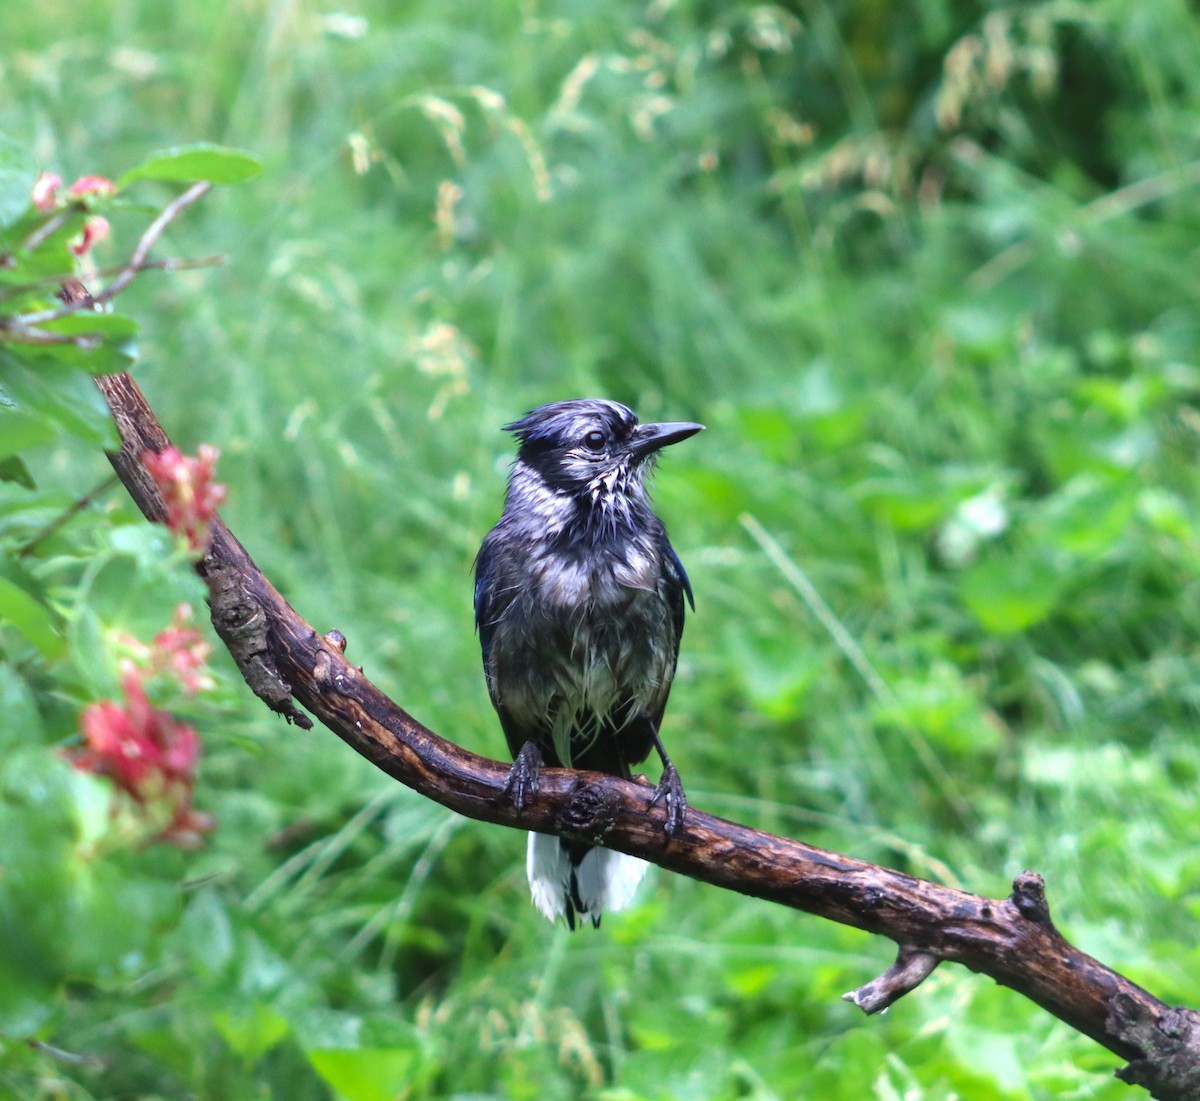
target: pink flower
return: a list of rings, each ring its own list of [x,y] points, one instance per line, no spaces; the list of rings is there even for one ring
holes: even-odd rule
[[[107,776],[137,802],[144,803],[151,794],[152,780],[168,776],[190,780],[190,770],[195,764],[198,742],[194,730],[151,705],[137,672],[130,666],[125,669],[121,684],[126,703],[122,706],[112,701],[102,701],[85,709],[80,719],[86,745],[72,752],[71,761],[80,769]]]
[[[136,701],[124,707],[110,701],[104,701],[87,707],[80,719],[87,746],[72,752],[70,759],[77,768],[109,777],[130,794],[141,791],[153,768],[152,760],[156,753],[155,747],[146,736],[138,715]]]
[[[181,603],[176,609],[171,626],[156,635],[148,655],[150,671],[172,677],[178,681],[188,695],[212,689],[216,684],[206,671],[206,661],[211,649],[196,628],[187,625],[192,615],[191,606]]]
[[[77,769],[106,777],[153,823],[166,822],[158,832],[158,840],[193,848],[215,824],[213,818],[193,808],[194,775],[200,752],[200,741],[194,728],[150,704],[137,669],[127,662],[122,674],[121,687],[126,702],[101,701],[85,708],[80,721],[85,743],[67,751],[67,758]]]
[[[116,184],[104,177],[96,175],[84,175],[75,180],[69,188],[69,195],[74,198],[82,198],[93,196],[100,198],[108,198],[117,192]]]
[[[201,445],[195,458],[184,456],[175,447],[169,447],[160,452],[146,451],[143,455],[143,462],[159,488],[167,508],[166,524],[174,533],[184,535],[192,552],[201,552],[207,547],[211,534],[210,529],[218,507],[225,499],[226,487],[212,480],[219,451],[210,445]]]
[[[216,825],[216,817],[206,812],[199,811],[189,804],[178,806],[172,820],[160,835],[160,841],[185,849],[197,849],[203,845],[203,835],[213,830]]]
[[[90,215],[85,218],[82,234],[70,243],[71,250],[76,256],[81,257],[87,254],[94,244],[108,236],[109,230],[109,222],[100,215]]]
[[[44,213],[48,212],[54,209],[57,199],[57,191],[62,183],[61,177],[52,173],[42,173],[35,182],[32,193],[32,200],[37,210]]]

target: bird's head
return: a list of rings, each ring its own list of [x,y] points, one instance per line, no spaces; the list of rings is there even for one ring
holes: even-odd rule
[[[687,439],[705,427],[692,421],[640,424],[632,410],[616,402],[599,399],[577,399],[540,406],[504,428],[517,436],[520,444],[518,462],[537,475],[551,492],[569,494],[578,500],[605,509],[631,495],[642,496],[644,476],[662,447]]]

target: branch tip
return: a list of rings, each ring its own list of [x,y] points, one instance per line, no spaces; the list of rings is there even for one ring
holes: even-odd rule
[[[842,995],[843,1000],[852,1002],[869,1015],[884,1011],[897,1000],[914,989],[930,975],[941,961],[937,956],[911,945],[901,945],[895,961],[882,975],[861,987]]]
[[[1046,898],[1044,878],[1039,874],[1026,869],[1014,880],[1011,901],[1021,915],[1028,920],[1051,930],[1055,929]]]

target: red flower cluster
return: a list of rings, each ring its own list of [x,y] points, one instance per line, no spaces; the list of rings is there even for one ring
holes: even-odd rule
[[[116,193],[116,185],[107,178],[96,175],[86,175],[77,179],[69,189],[69,195],[74,198],[84,198],[94,195],[104,199]]]
[[[177,680],[189,696],[215,688],[215,683],[206,671],[206,662],[211,648],[196,628],[188,625],[192,615],[192,607],[182,603],[176,609],[171,626],[155,635],[149,658],[149,671]]]
[[[140,818],[149,823],[157,840],[187,848],[197,847],[214,824],[213,817],[193,807],[194,776],[201,746],[195,728],[150,703],[143,678],[159,674],[178,682],[189,696],[214,685],[204,668],[209,649],[197,630],[186,625],[192,611],[186,604],[177,607],[171,626],[158,634],[149,648],[135,639],[122,639],[139,664],[124,658],[121,664],[121,687],[125,702],[101,701],[85,708],[80,721],[85,743],[67,751],[67,759],[79,770],[106,777],[133,802]]]
[[[68,751],[68,759],[78,769],[107,777],[143,811],[154,819],[164,816],[167,820],[157,839],[186,848],[195,848],[214,825],[213,817],[193,807],[194,772],[200,754],[200,742],[195,729],[150,704],[137,669],[128,664],[121,679],[125,705],[106,700],[86,707],[80,720],[86,744]]]
[[[195,458],[182,455],[175,447],[169,447],[159,452],[147,451],[143,456],[144,464],[158,486],[168,510],[166,524],[174,533],[184,535],[192,552],[201,552],[206,549],[210,538],[210,528],[218,507],[225,500],[225,486],[212,480],[219,451],[210,445],[201,445]]]

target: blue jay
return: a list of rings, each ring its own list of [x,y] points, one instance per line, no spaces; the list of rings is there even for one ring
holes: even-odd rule
[[[595,770],[625,777],[656,748],[664,769],[653,799],[666,801],[668,834],[678,830],[687,809],[682,785],[658,735],[675,670],[684,620],[684,601],[694,605],[689,579],[648,499],[645,480],[661,448],[688,438],[704,428],[691,422],[640,424],[631,409],[610,400],[582,399],[543,405],[506,427],[519,441],[501,519],[484,539],[476,561],[475,614],[488,690],[514,757],[507,789],[519,809],[537,785],[538,771],[544,765]],[[573,930],[577,916],[599,925],[602,912],[627,906],[647,866],[642,860],[577,841],[530,833],[527,866],[534,904],[552,922],[561,914]]]

